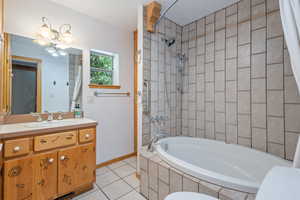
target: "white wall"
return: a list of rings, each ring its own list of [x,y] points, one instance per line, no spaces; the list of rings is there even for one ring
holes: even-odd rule
[[[74,11],[45,0],[5,0],[5,31],[8,32],[25,36],[32,37],[41,25],[41,18],[44,16],[49,18],[55,27],[65,23],[71,23],[73,33],[76,39],[75,47],[83,49],[83,108],[87,117],[97,120],[99,123],[97,130],[97,164],[126,154],[133,152],[133,96],[129,98],[125,97],[107,97],[95,98],[93,95],[94,89],[88,89],[89,79],[89,49],[97,49],[114,53],[118,53],[120,57],[120,79],[121,91],[128,91],[133,94],[133,33],[109,25],[98,21]]]
[[[15,35],[11,35],[11,54],[16,56],[20,56],[34,58],[42,60],[41,80],[42,90],[42,111],[54,112],[60,111],[69,112],[69,86],[67,86],[67,82],[69,82],[69,60],[68,56],[52,57],[45,49],[45,48],[33,42],[31,39],[17,36]],[[54,80],[57,84],[53,85]]]

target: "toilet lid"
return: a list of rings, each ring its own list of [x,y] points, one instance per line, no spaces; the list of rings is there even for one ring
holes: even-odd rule
[[[166,200],[216,200],[218,199],[202,194],[198,193],[186,192],[176,192],[178,193],[173,193],[169,195],[164,199]]]

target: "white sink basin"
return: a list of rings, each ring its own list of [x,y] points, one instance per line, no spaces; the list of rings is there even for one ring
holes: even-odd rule
[[[42,128],[60,126],[66,126],[72,124],[74,124],[74,122],[70,120],[54,120],[52,121],[35,122],[29,123],[24,123],[23,126],[27,128]]]

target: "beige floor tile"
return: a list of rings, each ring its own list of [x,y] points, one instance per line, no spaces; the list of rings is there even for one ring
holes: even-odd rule
[[[117,199],[133,190],[127,183],[122,180],[119,180],[107,186],[102,188],[103,192],[108,196],[110,200],[114,200]]]
[[[122,178],[127,176],[136,172],[136,169],[135,169],[129,165],[127,164],[125,165],[120,167],[113,170],[114,172]]]
[[[125,182],[127,182],[130,186],[134,188],[138,187],[140,183],[139,184],[139,180],[136,176],[136,174],[131,174],[133,175],[128,176],[124,178],[123,178]]]
[[[106,197],[101,191],[97,190],[96,191],[84,193],[83,194],[79,196],[74,198],[74,200],[109,200]]]
[[[114,182],[120,179],[120,177],[119,177],[111,171],[110,172],[97,176],[96,177],[96,184],[101,188],[112,183],[113,182]]]
[[[111,169],[115,169],[120,167],[126,165],[127,163],[123,161],[118,161],[120,162],[117,162],[107,166],[107,167]]]
[[[102,175],[111,171],[110,170],[108,167],[102,167],[98,169],[96,169],[96,173],[97,177],[98,175]]]
[[[144,197],[137,192],[135,191],[133,191],[125,195],[118,199],[119,200],[146,200]]]

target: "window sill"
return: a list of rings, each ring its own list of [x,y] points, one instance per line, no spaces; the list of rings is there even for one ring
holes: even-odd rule
[[[119,89],[122,87],[119,85],[101,85],[93,84],[89,84],[89,88],[93,88],[106,89]]]

